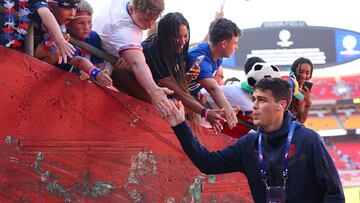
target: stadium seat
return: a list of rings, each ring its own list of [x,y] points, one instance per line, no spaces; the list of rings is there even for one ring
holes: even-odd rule
[[[356,81],[359,79],[360,75],[354,75],[352,76],[345,76],[341,77],[341,81],[342,81],[346,84],[351,87],[351,92],[349,96],[351,97],[349,98],[359,98],[360,96],[360,84]]]
[[[305,123],[305,126],[316,131],[318,130],[335,129],[339,128],[339,127],[334,116],[327,116],[322,118],[318,117],[308,117]]]
[[[344,116],[340,116],[340,119],[345,129],[353,129],[360,128],[360,115],[353,115],[349,117]]]
[[[333,88],[334,87],[336,86],[336,82],[335,78],[331,77],[327,77],[329,78],[315,78],[311,81],[314,83],[312,91],[314,100],[328,100],[341,99],[341,96],[336,94]]]

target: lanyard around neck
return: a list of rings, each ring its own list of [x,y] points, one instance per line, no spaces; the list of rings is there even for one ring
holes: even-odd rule
[[[291,143],[295,129],[296,125],[296,121],[292,121],[290,127],[289,131],[285,148],[285,152],[283,166],[283,171],[282,175],[285,183],[288,178],[288,167],[289,151]],[[258,154],[260,170],[262,177],[263,180],[266,184],[267,175],[265,167],[263,152],[262,141],[262,133],[259,133],[258,142]],[[267,184],[266,185],[268,188]]]

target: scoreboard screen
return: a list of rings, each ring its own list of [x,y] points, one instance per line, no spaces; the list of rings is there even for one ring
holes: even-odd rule
[[[223,66],[229,68],[238,68],[242,69],[247,58],[254,56],[263,58],[267,62],[279,66],[282,70],[286,70],[290,67],[294,60],[300,57],[305,57],[310,59],[313,63],[315,68],[320,68],[332,66],[352,61],[360,57],[360,33],[352,31],[341,29],[327,27],[311,26],[307,26],[305,23],[300,25],[284,24],[273,26],[264,26],[257,28],[247,29],[243,30],[243,35],[239,40],[238,44],[239,48],[230,58],[223,61]]]

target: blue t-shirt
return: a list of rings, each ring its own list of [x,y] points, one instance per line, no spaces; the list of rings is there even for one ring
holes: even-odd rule
[[[104,63],[104,60],[92,55],[88,52],[85,50],[75,46],[75,51],[73,57],[78,56],[79,56],[89,59],[92,64],[96,65]],[[88,38],[85,39],[85,42],[95,47],[96,48],[101,49],[101,40],[99,36],[95,31],[91,31],[88,37]],[[66,65],[65,63],[59,64],[54,64],[58,67],[66,71],[78,74],[80,70],[79,68],[75,67],[70,64],[69,63],[71,59],[71,58],[68,57],[68,62]]]
[[[222,58],[219,59],[214,61],[212,58],[211,51],[208,43],[206,42],[202,43],[197,46],[190,49],[189,52],[187,59],[187,68],[190,69],[193,65],[195,62],[197,57],[204,55],[205,57],[201,63],[199,64],[201,69],[200,73],[196,80],[194,80],[190,83],[188,87],[191,94],[191,95],[196,96],[199,91],[203,88],[200,84],[199,81],[206,78],[214,78],[213,73],[217,70],[218,70],[223,60]]]
[[[85,42],[93,46],[94,47],[99,49],[102,50],[101,45],[101,41],[100,37],[95,31],[91,31],[89,34],[89,35],[85,40]],[[93,55],[92,55],[86,51],[81,49],[80,52],[82,56],[88,58],[92,63],[96,65],[96,64],[100,64],[104,63],[104,60]]]

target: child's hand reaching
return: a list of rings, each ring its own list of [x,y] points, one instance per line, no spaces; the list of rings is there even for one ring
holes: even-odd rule
[[[82,80],[88,80],[90,77],[88,74],[83,71],[80,71],[79,79],[80,78]]]
[[[49,32],[52,38],[53,36],[53,39],[59,51],[59,55],[58,62],[60,64],[63,62],[68,64],[67,57],[73,58],[72,57],[74,53],[75,49],[72,45],[67,42],[67,36],[64,37],[62,33],[61,27],[58,23],[55,17],[48,7],[44,7],[37,9],[37,12],[43,22],[42,27],[43,31]]]
[[[115,64],[113,64],[114,67],[119,70],[124,70],[128,68],[129,68],[129,66],[127,62],[124,60],[126,59],[120,58],[119,57]]]
[[[98,83],[99,84],[106,87],[109,86],[113,85],[112,84],[112,80],[108,74],[108,70],[106,69],[107,70],[103,70],[97,74],[96,79],[96,80]]]
[[[62,62],[67,63],[67,57],[73,58],[72,57],[74,53],[75,49],[70,43],[68,43],[69,37],[65,36],[60,39],[54,39],[55,43],[56,43],[57,49],[59,53],[58,63],[61,64]],[[67,37],[68,39],[66,39]]]

